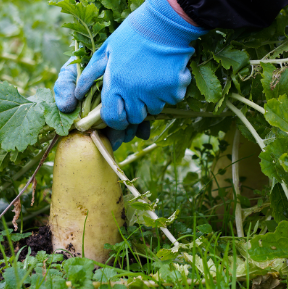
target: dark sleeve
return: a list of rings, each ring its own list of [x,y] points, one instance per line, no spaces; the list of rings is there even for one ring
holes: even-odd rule
[[[248,27],[261,28],[268,27],[276,17],[282,8],[288,5],[288,0],[210,0],[177,0],[177,1],[181,7],[192,20],[202,27],[207,29],[222,28],[237,28]]]

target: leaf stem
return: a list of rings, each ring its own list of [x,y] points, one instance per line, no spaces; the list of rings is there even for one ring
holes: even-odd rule
[[[286,184],[283,180],[281,184],[281,185],[288,200],[288,189]]]
[[[184,117],[221,117],[230,116],[232,115],[228,112],[220,114],[217,115],[212,112],[199,112],[188,110],[180,109],[168,108],[164,108],[161,113],[160,115],[162,114],[166,114],[175,116],[179,116],[175,118]]]
[[[86,93],[86,97],[82,103],[82,118],[86,117],[89,113],[91,111],[93,95],[94,95],[98,88],[96,84],[90,88],[88,95]],[[97,105],[100,103],[100,99],[99,102]],[[97,107],[96,105],[95,107]]]
[[[153,120],[170,119],[181,118],[212,117],[223,117],[232,116],[231,112],[227,112],[217,115],[216,115],[211,112],[196,112],[189,110],[166,108],[168,109],[163,109],[162,113],[158,115],[149,115],[144,119],[147,120]],[[75,124],[76,129],[83,132],[91,128],[94,124],[98,122],[101,118],[100,112],[102,105],[100,104],[89,113],[88,115],[77,122]]]
[[[265,147],[265,146],[264,142],[255,129],[248,120],[242,112],[237,108],[228,100],[226,102],[228,108],[232,110],[236,115],[245,125],[251,133],[260,147],[263,152]]]
[[[59,137],[60,136],[56,135],[51,142],[43,155],[36,169],[33,174],[24,187],[14,200],[9,204],[1,214],[0,217],[1,218],[8,210],[20,197],[25,191],[27,188],[33,181],[37,173],[43,164],[49,153],[54,146],[57,142]]]
[[[80,63],[78,63],[76,64],[77,70],[77,78],[76,83],[78,82],[78,78],[79,78],[81,74],[81,70]],[[79,48],[79,44],[77,40],[75,40],[75,50],[76,52]],[[77,61],[79,58],[77,55],[76,57]]]
[[[238,237],[244,237],[243,227],[242,216],[242,210],[241,205],[238,198],[241,194],[240,192],[239,173],[239,150],[240,138],[240,134],[238,129],[236,129],[233,142],[232,153],[232,176],[235,193],[234,197],[236,205],[235,212],[235,219],[237,234]]]
[[[120,168],[132,163],[133,162],[137,160],[145,155],[149,153],[158,147],[155,143],[147,147],[141,151],[140,151],[128,156],[126,159],[118,164]]]
[[[91,111],[90,112],[88,115],[77,122],[75,124],[76,129],[83,132],[89,129],[90,128],[101,119],[100,111],[102,106],[102,104],[99,104],[96,108]]]
[[[253,65],[259,65],[262,63],[260,62],[265,63],[270,63],[279,64],[288,63],[288,58],[283,58],[285,59],[268,59],[254,60],[250,60],[250,64]]]
[[[264,150],[265,146],[264,142],[262,139],[251,124],[240,110],[233,105],[228,99],[226,102],[228,108],[230,108],[240,119],[245,125],[253,136],[260,147],[262,151],[266,151]],[[287,198],[288,200],[288,188],[285,182],[283,180],[281,184]]]
[[[95,50],[95,46],[94,39],[92,35],[90,30],[85,22],[80,19],[79,19],[85,27],[89,35],[91,41],[92,47],[92,54],[94,54]]]
[[[119,167],[115,161],[111,156],[103,144],[96,130],[91,133],[91,137],[96,146],[104,158],[113,170],[124,183],[126,186],[135,197],[140,197],[141,195],[139,192],[130,181],[125,174]],[[175,245],[179,245],[179,244],[176,239],[167,228],[161,227],[162,232],[166,235],[169,240]],[[158,220],[158,216],[154,213],[156,212],[148,211],[147,212],[153,220]],[[145,203],[147,203],[143,200],[138,200]]]
[[[37,154],[39,155],[37,155],[25,165],[19,171],[13,175],[12,180],[13,181],[15,181],[28,171],[33,167],[40,161],[48,147],[47,145],[42,151]],[[0,188],[0,192],[4,190],[12,184],[11,182],[5,182]]]
[[[99,93],[93,102],[91,106],[92,108],[92,110],[98,106],[100,104],[101,100],[101,93]],[[95,86],[96,88],[98,87],[96,86]]]
[[[244,97],[238,94],[234,93],[232,93],[230,97],[237,100],[241,101],[241,102],[246,104],[251,107],[263,114],[265,114],[265,109],[262,107],[258,105]]]

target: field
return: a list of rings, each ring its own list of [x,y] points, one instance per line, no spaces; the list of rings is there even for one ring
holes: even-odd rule
[[[288,100],[287,96],[288,86],[288,8],[283,9],[270,27],[260,30],[242,29],[233,31],[227,29],[213,30],[192,43],[196,52],[188,63],[193,77],[183,101],[174,106],[168,104],[159,115],[148,115],[152,132],[149,140],[135,138],[114,152],[115,161],[110,157],[111,151],[103,137],[108,153],[97,135],[105,127],[100,117],[102,77],[96,81],[84,100],[73,113],[63,114],[57,108],[53,94],[53,87],[61,67],[71,56],[75,56],[79,76],[93,54],[128,15],[142,4],[142,0],[82,1],[76,5],[75,0],[52,1],[40,0],[10,1],[2,0],[0,15],[0,212],[3,216],[0,226],[0,288],[11,289],[113,288],[117,289],[132,288],[250,288],[254,289],[287,288],[288,266],[288,151]],[[78,146],[89,146],[89,162],[72,167],[83,149],[74,149],[63,159],[59,149],[72,143],[74,134]],[[57,223],[67,218],[68,227],[82,228],[64,242],[55,239],[57,234],[65,236],[68,230],[58,233],[53,218],[59,215]],[[66,182],[75,188],[80,183],[75,195],[66,195],[60,185]],[[88,195],[94,195],[105,180],[107,189],[88,200]],[[99,203],[107,203],[106,212],[92,209]],[[67,177],[70,171],[78,177]],[[12,201],[14,206],[5,210]],[[60,216],[63,211],[70,217]]]

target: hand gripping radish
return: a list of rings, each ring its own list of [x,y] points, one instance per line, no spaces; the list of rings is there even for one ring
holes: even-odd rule
[[[55,85],[56,102],[60,110],[64,112],[69,112],[74,103],[75,99],[67,100],[67,106],[60,92],[63,87],[79,100],[83,99],[84,95],[88,92],[95,80],[103,75],[103,86],[101,96],[102,103],[101,116],[104,122],[110,127],[117,130],[125,130],[130,123],[136,125],[142,123],[148,113],[155,115],[160,113],[166,103],[174,105],[183,99],[192,76],[186,66],[195,49],[188,44],[207,32],[201,28],[196,27],[188,23],[177,14],[166,0],[148,0],[132,13],[126,19],[95,53],[78,80],[75,91],[73,83],[64,81],[71,78],[66,74],[76,73],[76,69],[67,71],[63,68]]]

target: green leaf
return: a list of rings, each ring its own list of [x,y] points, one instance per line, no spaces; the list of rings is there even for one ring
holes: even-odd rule
[[[117,10],[119,9],[120,1],[121,0],[101,0],[102,5],[106,8],[109,9],[113,10]]]
[[[275,185],[271,193],[270,198],[272,213],[272,215],[277,223],[281,222],[283,220],[287,220],[288,222],[288,201],[286,196],[281,185],[279,183]]]
[[[150,217],[146,217],[148,216],[143,215],[144,223],[147,227],[151,227],[153,228],[157,227],[158,228],[162,227],[166,227],[167,219],[163,217],[158,218],[157,220],[154,220]]]
[[[211,225],[207,224],[202,224],[204,225],[200,225],[196,227],[198,230],[204,234],[208,234],[212,232],[213,231]]]
[[[100,22],[95,23],[93,27],[93,34],[95,35],[99,33],[103,28],[108,27],[111,23],[110,21],[106,22],[105,21],[103,22],[100,23]]]
[[[46,279],[45,285],[45,289],[67,289],[66,282],[67,281],[63,278],[58,276],[47,276]]]
[[[48,256],[48,254],[46,252],[46,251],[41,250],[43,251],[38,251],[36,257],[37,261],[41,263],[45,261],[43,260],[46,260]]]
[[[93,280],[101,282],[105,282],[114,281],[118,280],[120,278],[116,278],[114,277],[118,274],[114,269],[110,268],[103,268],[98,270],[97,269],[93,277]]]
[[[62,8],[61,12],[64,13],[71,14],[83,24],[90,25],[97,16],[99,11],[97,7],[93,4],[84,5],[84,3],[83,2],[79,2],[75,4],[75,1],[68,0],[64,0],[57,3],[58,2],[49,1],[49,5],[57,6]]]
[[[204,95],[206,100],[209,102],[217,103],[222,97],[222,87],[220,81],[210,67],[206,66],[197,66],[196,62],[193,61],[191,64],[192,72],[195,77],[196,81],[196,83],[202,95]]]
[[[141,202],[134,202],[129,205],[134,208],[134,209],[148,211],[148,210],[152,210],[153,208],[154,203],[152,204],[145,203]]]
[[[28,233],[21,233],[23,234],[17,233],[15,233],[10,235],[11,239],[13,242],[17,242],[22,239],[26,238],[31,235],[33,234],[30,232],[26,232]]]
[[[4,167],[6,162],[5,159],[7,160],[9,158],[5,158],[7,157],[9,153],[7,151],[0,149],[0,172],[2,168],[2,166]]]
[[[288,139],[287,137],[285,138],[280,138],[276,139],[272,142],[267,145],[265,149],[265,152],[261,152],[259,156],[261,158],[261,162],[260,165],[263,173],[272,179],[275,178],[278,182],[282,182],[283,179],[287,185],[288,183],[288,176],[286,172],[279,162],[279,158],[285,153],[287,152],[288,143]]]
[[[279,162],[280,164],[287,173],[288,171],[288,154],[286,153],[285,153],[281,155],[279,159]]]
[[[38,101],[42,101],[41,104],[43,106],[44,110],[44,115],[46,123],[51,127],[55,129],[57,134],[64,136],[68,135],[69,131],[70,128],[74,121],[78,116],[81,107],[77,107],[76,110],[71,113],[67,114],[60,112],[57,106],[51,91],[48,89],[38,89],[35,96],[33,96],[33,99]]]
[[[89,34],[86,28],[78,22],[74,22],[76,23],[65,23],[61,26],[67,28],[68,28],[77,32],[84,35],[84,36],[89,37]]]
[[[283,95],[282,95],[277,99],[274,98],[267,101],[268,102],[264,105],[265,111],[266,111],[264,117],[265,115],[266,120],[273,126],[275,126],[286,132],[288,132],[288,113],[287,109],[288,105],[288,99],[286,95],[287,94]]]
[[[242,94],[241,87],[239,81],[239,75],[231,74],[231,78],[233,82],[233,83],[235,86],[239,94]]]
[[[213,55],[214,59],[219,63],[221,62],[223,67],[228,70],[231,66],[232,67],[234,73],[238,72],[241,68],[249,64],[249,57],[247,53],[245,51],[239,50],[234,49],[232,45],[230,45],[218,53]]]
[[[263,69],[262,77],[261,81],[265,95],[267,100],[278,97],[278,89],[271,89],[271,84],[273,80],[273,73],[275,70],[276,69],[274,65],[269,63],[261,63],[261,65]]]
[[[199,178],[199,177],[198,173],[194,172],[188,172],[184,179],[183,180],[183,185],[186,185],[190,186],[196,182]]]
[[[131,10],[132,11],[136,10],[141,5],[144,3],[144,0],[129,0],[128,3],[129,6]]]
[[[167,249],[163,248],[164,249],[160,249],[157,253],[157,258],[158,256],[161,260],[162,261],[168,260],[172,260],[176,258],[179,253],[177,252],[172,252],[171,249]]]
[[[15,162],[17,159],[19,153],[16,149],[14,152],[13,150],[10,154],[10,160],[15,163]]]
[[[280,56],[282,56],[280,55],[284,52],[287,52],[288,50],[288,40],[285,41],[280,45],[276,48],[270,56],[271,59],[274,59]]]
[[[155,220],[151,218],[144,215],[143,216],[144,222],[146,226],[154,228],[156,227],[158,228],[163,227],[167,227],[167,226],[172,224],[177,217],[179,213],[179,210],[177,210],[167,219],[163,217],[161,217]]]
[[[16,148],[21,152],[25,150],[28,145],[32,145],[36,143],[39,132],[45,124],[43,113],[43,109],[39,103],[34,103],[26,99],[20,95],[15,87],[5,82],[0,84],[0,141],[2,148],[7,151],[15,150]]]
[[[76,280],[77,276],[81,278],[81,282],[86,279],[91,279],[93,275],[94,264],[92,260],[86,258],[74,257],[76,258],[71,258],[65,261],[63,266],[68,275],[69,278],[69,276],[73,279],[68,279],[71,280]],[[74,269],[72,268],[75,267]]]
[[[13,229],[8,229],[6,232],[6,230],[1,232],[1,235],[5,236],[10,235],[13,231]]]
[[[113,289],[126,289],[128,288],[124,285],[120,284],[115,284],[113,287]]]
[[[269,125],[262,114],[254,114],[247,113],[246,118],[247,116],[248,121],[249,121],[260,136],[260,137],[264,139],[270,131],[270,127]],[[254,143],[256,143],[255,139],[251,133],[239,118],[236,121],[238,129],[241,131],[242,135],[250,141]]]
[[[250,256],[254,261],[261,262],[271,260],[278,258],[288,258],[288,248],[287,244],[288,240],[288,221],[283,221],[279,223],[279,224],[275,232],[271,233],[267,233],[266,235],[257,235],[251,239],[251,249],[247,252],[249,252]]]
[[[226,95],[228,94],[231,87],[232,83],[231,79],[228,79],[225,84],[224,88],[222,92],[222,97],[216,105],[215,109],[215,113],[222,113],[223,111],[226,107],[226,101],[225,101],[227,97]]]
[[[276,69],[274,65],[267,63],[261,63],[261,65],[263,69],[262,77],[263,77],[261,81],[267,101],[268,100],[272,98],[277,98],[281,95],[283,95],[287,93],[288,89],[288,69]]]
[[[158,275],[156,272],[156,276],[160,276],[161,280],[176,282],[182,277],[180,272],[176,270],[176,269],[171,263],[172,260],[168,260],[166,261],[158,261],[153,263],[152,266],[157,268],[157,267],[159,268]]]
[[[74,112],[67,114],[65,114],[59,111],[56,105],[56,103],[49,105],[48,106],[45,102],[45,119],[47,124],[52,127],[55,128],[57,134],[64,136],[68,135],[69,131],[70,128],[76,118],[78,117],[80,109],[79,106]]]
[[[6,289],[13,289],[17,288],[18,282],[20,282],[20,280],[22,280],[26,273],[26,270],[18,268],[19,267],[10,267],[4,270],[6,271],[3,274],[4,279],[6,283]],[[29,283],[29,276],[25,279],[24,284],[25,284]]]

